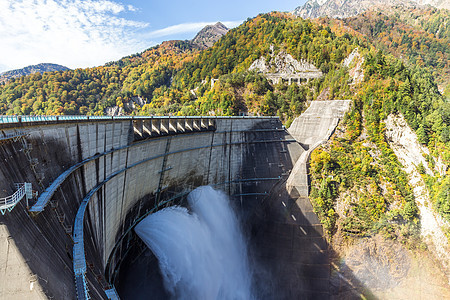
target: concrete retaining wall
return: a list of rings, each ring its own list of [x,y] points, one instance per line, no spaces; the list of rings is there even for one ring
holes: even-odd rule
[[[350,108],[351,100],[331,100],[329,101],[313,101],[305,112],[300,116],[296,118],[288,130],[291,135],[307,150],[303,153],[298,161],[297,161],[287,182],[287,187],[289,191],[296,188],[296,193],[301,197],[308,198],[309,193],[307,164],[309,161],[312,151],[330,138],[338,124],[340,119],[344,117],[346,111]]]

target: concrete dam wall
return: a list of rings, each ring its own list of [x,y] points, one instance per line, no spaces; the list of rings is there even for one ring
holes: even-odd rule
[[[23,195],[20,201],[1,212],[0,223],[0,298],[11,299],[84,299],[88,296],[94,299],[114,299],[118,296],[115,287],[121,285],[130,255],[142,253],[144,246],[132,230],[139,220],[151,213],[170,205],[184,205],[188,192],[201,185],[211,185],[226,192],[230,196],[243,224],[244,230],[249,241],[252,260],[262,271],[256,275],[256,286],[261,289],[260,299],[294,299],[300,297],[328,297],[329,264],[326,244],[321,235],[321,226],[301,211],[296,196],[286,192],[286,182],[295,163],[305,150],[283,127],[277,117],[213,117],[195,118],[177,117],[132,118],[56,117],[39,119],[31,117],[11,117],[0,124],[0,198],[4,199],[19,192],[15,183],[31,183],[33,193]]]

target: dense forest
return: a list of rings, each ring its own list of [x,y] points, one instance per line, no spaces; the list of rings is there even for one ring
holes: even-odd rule
[[[337,134],[329,145],[314,152],[311,158],[311,197],[316,211],[329,234],[333,234],[338,228],[349,234],[359,236],[381,231],[387,235],[410,241],[417,237],[418,212],[407,176],[384,137],[384,121],[388,114],[403,114],[408,123],[416,132],[420,141],[431,150],[430,163],[439,157],[449,170],[450,160],[450,102],[439,90],[437,82],[448,89],[449,71],[449,11],[428,9],[423,12],[413,10],[388,14],[372,12],[344,20],[327,19],[305,20],[281,13],[262,14],[231,30],[209,49],[200,50],[187,41],[171,41],[101,67],[31,75],[12,80],[0,86],[0,114],[83,114],[102,115],[111,107],[121,108],[123,113],[145,115],[278,115],[287,126],[315,99],[351,99],[353,104],[342,125],[342,132]],[[323,77],[310,80],[302,84],[272,83],[264,75],[247,69],[257,58],[270,56],[272,51],[289,53],[293,58],[310,62],[323,72]],[[450,176],[425,175],[436,209],[450,222]],[[364,77],[361,82],[354,79],[349,71],[354,65],[346,66],[343,62],[355,48],[362,57]],[[336,199],[346,199],[347,206],[338,213]]]
[[[399,58],[404,58],[409,64],[419,66],[428,70],[433,76],[440,87],[444,91],[450,96],[450,24],[448,21],[450,18],[450,11],[443,9],[440,10],[432,7],[412,8],[407,8],[402,6],[394,7],[389,10],[375,11],[369,11],[357,16],[343,20],[343,23],[365,36],[369,40],[378,47],[389,52]]]
[[[421,68],[409,68],[396,58],[378,51],[374,53],[368,52],[365,62],[365,80],[361,84],[353,100],[353,108],[344,120],[344,132],[335,136],[330,145],[314,152],[311,158],[312,189],[311,194],[316,210],[329,233],[338,229],[336,225],[338,221],[335,204],[338,197],[342,197],[348,205],[341,213],[345,218],[339,224],[342,231],[355,235],[365,235],[382,230],[389,236],[393,235],[400,239],[411,241],[410,236],[415,234],[418,214],[411,188],[408,184],[406,175],[387,142],[384,135],[385,127],[383,121],[389,113],[403,114],[411,127],[416,130],[420,142],[434,150],[428,159],[432,162],[434,157],[439,157],[444,160],[448,168],[450,162],[449,139],[448,133],[450,106],[439,93],[436,85],[429,74]],[[442,178],[436,172],[435,177],[429,175],[428,182],[434,193],[434,204],[443,217],[450,221],[449,199],[448,194],[450,188],[447,175]]]

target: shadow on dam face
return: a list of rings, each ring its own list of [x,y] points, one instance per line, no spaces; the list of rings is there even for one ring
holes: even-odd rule
[[[114,284],[122,299],[167,299],[157,263],[153,255],[133,233],[126,233],[140,217],[153,208],[156,202],[174,198],[166,205],[185,204],[184,199],[186,192],[197,186],[209,184],[229,194],[249,245],[249,257],[254,273],[254,286],[259,299],[330,299],[330,284],[329,249],[323,237],[320,224],[312,222],[311,212],[301,212],[298,203],[303,200],[286,192],[285,183],[293,164],[304,150],[282,129],[279,120],[256,120],[249,126],[243,121],[225,119],[216,131],[151,138],[141,144],[133,138],[133,127],[128,121],[79,124],[50,125],[22,128],[28,135],[27,139],[32,149],[18,142],[1,143],[0,148],[0,184],[6,195],[13,193],[10,182],[31,182],[34,188],[41,191],[70,166],[99,153],[114,149],[120,149],[92,161],[78,169],[63,182],[43,212],[31,217],[24,201],[20,202],[9,214],[0,217],[2,226],[8,229],[7,244],[16,247],[26,267],[17,274],[23,282],[21,299],[34,299],[29,293],[30,282],[39,283],[43,294],[33,294],[35,298],[73,299],[77,296],[74,282],[72,226],[79,206],[85,195],[110,173],[154,153],[172,152],[166,160],[160,157],[139,168],[129,170],[101,189],[89,204],[84,221],[84,237],[87,268],[86,276],[91,299],[106,299],[105,290]],[[0,295],[18,295],[17,289],[8,293],[8,286],[0,286]],[[7,277],[13,274],[7,260],[1,264]],[[165,190],[157,196],[154,192],[159,185]],[[142,288],[141,294],[129,293],[134,292]],[[27,148],[32,159],[26,156]],[[37,161],[36,168],[31,167]]]

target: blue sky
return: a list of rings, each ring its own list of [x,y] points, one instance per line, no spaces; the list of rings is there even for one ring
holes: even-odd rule
[[[220,21],[229,27],[237,26],[249,17],[253,17],[260,13],[274,11],[290,11],[303,4],[306,0],[281,0],[239,1],[235,0],[223,1],[167,1],[126,0],[122,1],[108,0],[0,0],[0,72],[45,62],[61,64],[71,68],[98,66],[130,54],[140,52],[165,40],[178,39],[191,39],[204,26]]]

